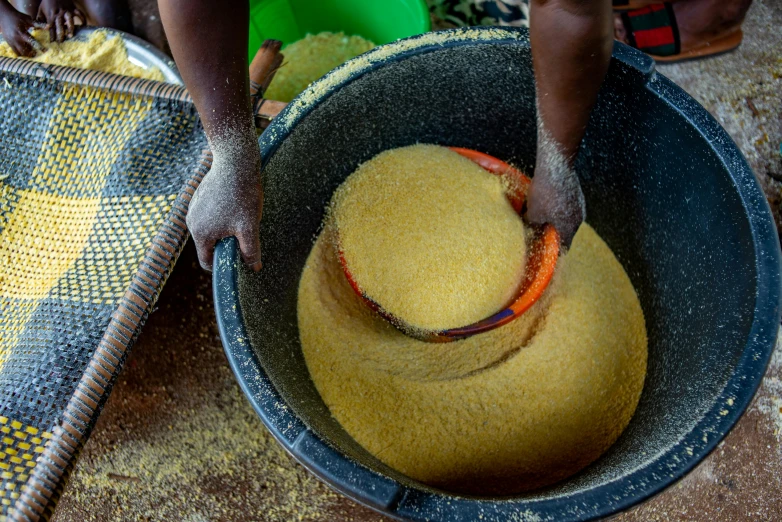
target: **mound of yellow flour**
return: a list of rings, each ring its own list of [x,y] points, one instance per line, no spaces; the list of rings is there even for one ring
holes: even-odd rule
[[[303,271],[298,295],[298,319],[303,353],[314,384],[334,417],[355,440],[384,463],[419,481],[452,491],[476,494],[508,494],[549,485],[575,473],[602,455],[625,429],[637,406],[646,373],[647,341],[643,314],[633,286],[617,259],[592,228],[585,224],[579,231],[568,254],[561,257],[554,280],[542,299],[520,318],[495,330],[454,343],[434,344],[411,339],[368,310],[355,295],[344,277],[334,247],[334,229],[328,225],[316,242]]]
[[[339,233],[339,241],[349,269],[361,290],[406,325],[426,330],[441,330],[469,325],[498,312],[516,296],[524,275],[526,248],[523,222],[507,199],[502,179],[447,148],[434,145],[412,145],[383,152],[360,166],[335,193],[331,207],[331,215]]]

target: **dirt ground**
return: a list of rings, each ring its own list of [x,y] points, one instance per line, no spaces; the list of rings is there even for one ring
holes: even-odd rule
[[[228,367],[218,338],[211,297],[210,276],[198,268],[193,247],[188,246],[131,356],[82,455],[54,518],[57,522],[84,521],[180,520],[190,522],[245,520],[284,521],[362,521],[387,519],[332,492],[295,462],[273,441],[242,395]],[[757,398],[737,426],[716,451],[684,480],[655,498],[615,519],[622,522],[779,520],[782,516],[782,349],[779,345]],[[758,175],[780,224],[782,165],[779,149],[782,138],[782,31],[782,1],[756,0],[744,25],[746,40],[738,51],[712,59],[658,68],[698,99],[731,134]],[[163,43],[155,9],[142,0],[135,0],[145,10],[135,10],[149,38]]]

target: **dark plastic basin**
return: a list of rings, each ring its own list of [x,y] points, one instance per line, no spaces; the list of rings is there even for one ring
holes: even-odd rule
[[[340,68],[291,104],[260,138],[265,167],[266,202],[262,231],[264,269],[258,274],[248,273],[239,260],[234,239],[217,247],[214,277],[214,294],[222,341],[240,385],[273,435],[308,469],[353,499],[400,518],[418,520],[483,521],[589,520],[618,512],[662,490],[687,473],[712,450],[736,422],[756,391],[774,346],[780,315],[780,252],[768,205],[750,169],[731,139],[700,105],[668,80],[654,72],[652,59],[619,44],[578,160],[588,207],[588,221],[616,252],[636,287],[646,316],[649,338],[649,370],[640,404],[630,426],[608,453],[581,473],[548,489],[508,498],[469,498],[434,490],[387,468],[357,445],[330,415],[309,377],[300,349],[295,308],[299,278],[332,191],[362,162],[386,149],[423,141],[477,149],[525,167],[534,165],[535,143],[534,88],[527,32],[518,30],[474,29],[451,31],[386,45]]]

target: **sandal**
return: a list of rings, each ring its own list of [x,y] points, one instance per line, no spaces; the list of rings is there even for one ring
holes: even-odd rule
[[[654,4],[658,4],[661,2],[658,0],[612,0],[613,6],[613,10],[617,12],[628,11],[640,9]]]
[[[740,24],[726,30],[693,48],[682,52],[676,17],[671,3],[652,3],[641,0],[614,0],[614,7],[619,13],[627,35],[628,44],[650,55],[658,62],[674,62],[712,56],[733,50],[739,46],[743,38],[743,34]]]

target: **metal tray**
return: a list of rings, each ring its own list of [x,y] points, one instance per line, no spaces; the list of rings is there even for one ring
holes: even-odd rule
[[[79,29],[73,39],[79,41],[87,41],[92,33],[99,31],[108,32],[109,38],[120,37],[124,40],[127,51],[129,61],[134,64],[145,69],[156,67],[162,72],[166,82],[177,85],[184,85],[174,62],[171,58],[148,42],[142,39],[124,32],[112,29],[86,26]],[[4,38],[0,34],[0,42],[5,42]]]

